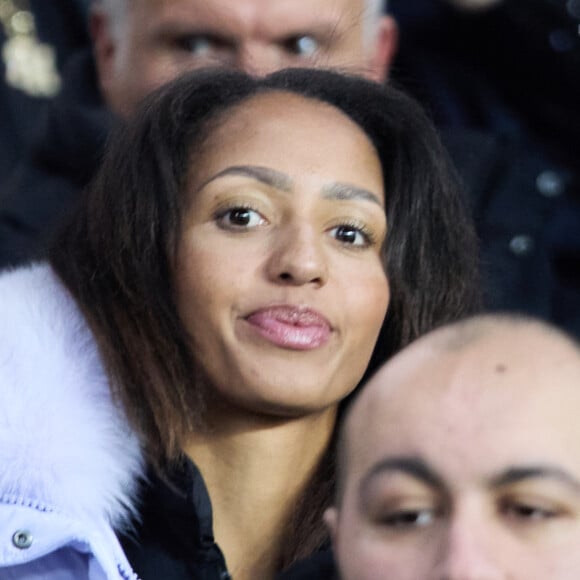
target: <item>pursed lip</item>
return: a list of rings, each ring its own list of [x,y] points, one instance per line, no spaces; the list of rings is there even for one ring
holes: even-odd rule
[[[319,312],[306,306],[288,305],[272,305],[254,311],[244,318],[253,328],[258,333],[276,346],[293,350],[312,350],[320,347],[327,343],[333,330],[328,320]]]

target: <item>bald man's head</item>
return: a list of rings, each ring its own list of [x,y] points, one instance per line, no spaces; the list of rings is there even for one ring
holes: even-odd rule
[[[362,390],[345,418],[340,434],[338,500],[343,486],[343,474],[346,470],[348,435],[350,430],[364,427],[367,412],[377,409],[377,402],[398,394],[402,390],[404,395],[422,397],[424,390],[449,390],[464,371],[478,375],[478,383],[486,377],[490,385],[501,375],[517,372],[526,388],[525,375],[535,375],[538,367],[542,369],[542,374],[552,372],[559,364],[560,357],[566,353],[570,361],[579,364],[580,346],[577,341],[553,326],[538,320],[523,316],[506,314],[476,316],[438,329],[417,340],[381,368]],[[444,382],[434,381],[433,369],[446,369]],[[459,387],[469,387],[460,381]]]
[[[387,577],[393,580],[496,578],[565,580],[580,577],[580,556],[572,558],[562,549],[580,541],[580,349],[572,339],[546,324],[527,319],[502,316],[482,316],[439,329],[412,344],[379,370],[364,388],[346,418],[340,441],[338,506],[327,514],[344,580]],[[517,551],[508,540],[514,534],[519,543]],[[562,542],[560,550],[549,551],[555,541]],[[492,538],[504,538],[497,546]]]

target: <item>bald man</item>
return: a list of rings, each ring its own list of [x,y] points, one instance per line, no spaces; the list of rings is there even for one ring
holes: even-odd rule
[[[423,337],[389,362],[368,383],[348,415],[341,435],[338,495],[335,506],[327,511],[325,518],[331,533],[342,580],[578,580],[580,573],[580,351],[578,345],[555,329],[532,320],[487,316],[449,326]]]

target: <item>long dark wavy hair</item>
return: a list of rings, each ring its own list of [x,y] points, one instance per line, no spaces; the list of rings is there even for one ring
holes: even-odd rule
[[[219,70],[190,72],[151,95],[133,120],[116,130],[110,141],[101,167],[74,214],[56,238],[50,252],[50,262],[83,311],[96,338],[116,396],[124,405],[129,421],[141,436],[152,463],[161,469],[179,457],[185,438],[203,422],[204,404],[196,376],[195,356],[174,301],[172,266],[186,204],[186,180],[208,135],[229,110],[257,94],[285,91],[334,106],[355,122],[374,144],[382,164],[388,232],[383,251],[384,265],[390,284],[391,296],[389,308],[366,374],[418,336],[442,324],[475,312],[480,302],[475,239],[462,194],[436,132],[421,108],[403,92],[355,77],[324,70],[289,69],[256,79],[242,72]],[[316,549],[326,538],[320,514],[332,499],[334,480],[334,455],[331,443],[315,477],[310,482],[288,528],[287,552],[282,557],[281,568]]]

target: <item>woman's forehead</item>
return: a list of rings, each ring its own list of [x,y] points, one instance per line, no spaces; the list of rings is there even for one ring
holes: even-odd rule
[[[350,182],[383,195],[382,169],[380,159],[374,147],[362,129],[338,109],[325,103],[287,92],[275,91],[253,96],[225,112],[210,128],[209,134],[199,149],[193,151],[191,162],[196,181],[201,182],[230,165],[261,165],[287,174],[291,177],[298,172],[314,174],[319,170],[333,176],[335,181]]]

